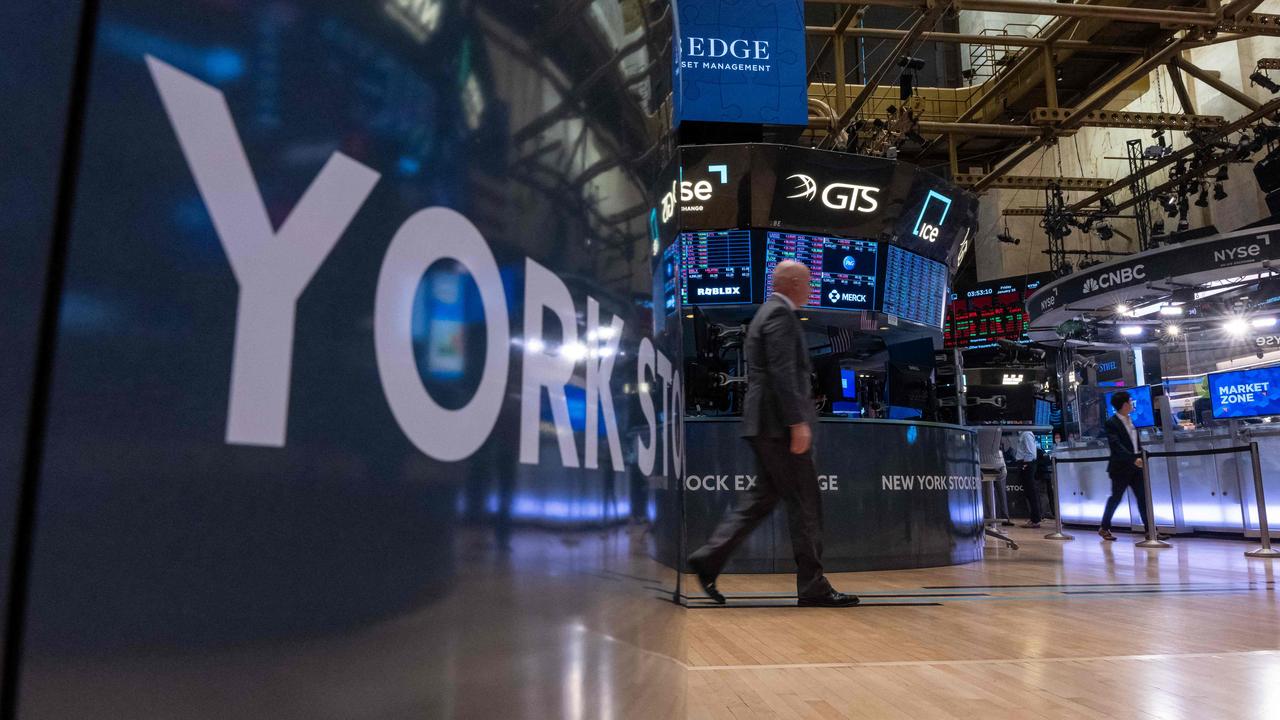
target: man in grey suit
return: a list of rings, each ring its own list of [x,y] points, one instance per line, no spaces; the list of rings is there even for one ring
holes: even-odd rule
[[[821,497],[812,451],[812,436],[816,413],[810,389],[810,360],[802,326],[794,310],[805,305],[810,295],[811,275],[805,264],[784,260],[773,270],[773,293],[752,319],[745,343],[748,385],[744,405],[741,435],[747,439],[757,459],[758,480],[737,507],[721,522],[706,545],[694,552],[687,561],[707,595],[718,604],[726,602],[715,581],[734,549],[771,513],[779,501],[785,502],[797,571],[799,606],[842,607],[858,605],[858,597],[835,591],[823,574]]]

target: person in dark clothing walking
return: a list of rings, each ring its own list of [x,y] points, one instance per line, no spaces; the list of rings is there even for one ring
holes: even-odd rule
[[[1111,541],[1115,540],[1111,527],[1113,515],[1124,498],[1125,489],[1131,490],[1138,505],[1144,529],[1150,529],[1143,478],[1141,450],[1142,446],[1139,434],[1130,416],[1134,408],[1133,399],[1128,392],[1120,391],[1111,396],[1111,403],[1116,413],[1105,422],[1110,451],[1107,469],[1111,479],[1112,491],[1106,503],[1099,533],[1104,540]]]
[[[741,433],[748,441],[757,459],[759,478],[740,503],[717,527],[710,540],[687,559],[707,595],[718,604],[726,602],[715,581],[734,550],[772,511],[780,500],[785,504],[797,571],[797,592],[800,606],[845,607],[859,604],[858,597],[835,591],[823,573],[821,499],[812,449],[812,436],[816,413],[811,393],[809,353],[796,309],[805,305],[810,295],[811,275],[805,264],[784,260],[773,270],[773,292],[751,321],[744,346],[748,374]]]

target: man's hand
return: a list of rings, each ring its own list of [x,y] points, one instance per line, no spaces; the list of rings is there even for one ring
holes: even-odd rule
[[[808,423],[799,423],[790,427],[791,433],[791,438],[790,449],[793,454],[802,454],[806,452],[810,449],[812,441],[812,432]]]
[[[1134,461],[1136,467],[1141,468],[1143,467],[1143,462],[1142,458],[1138,458]]]

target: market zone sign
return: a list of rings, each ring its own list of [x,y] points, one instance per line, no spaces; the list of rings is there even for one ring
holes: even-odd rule
[[[380,173],[335,151],[277,230],[273,228],[222,92],[149,55],[146,62],[239,286],[239,293],[225,441],[234,445],[285,447],[296,303],[378,182]],[[385,398],[403,434],[423,453],[442,462],[461,461],[475,453],[493,433],[508,383],[512,339],[506,299],[497,263],[485,238],[467,218],[451,209],[431,206],[408,217],[389,242],[377,281],[374,317],[374,352]],[[625,469],[613,400],[612,374],[624,323],[616,316],[603,323],[598,300],[586,297],[587,338],[604,344],[595,352],[587,352],[577,337],[578,307],[563,281],[551,270],[526,257],[522,338],[523,358],[519,443],[521,463],[540,464],[542,396],[549,398],[562,466],[598,469],[600,418],[614,472]],[[481,381],[467,405],[453,410],[437,404],[423,385],[417,368],[411,331],[414,298],[425,271],[440,260],[454,260],[468,271],[479,289],[485,320],[486,350]],[[680,370],[645,337],[637,346],[636,385],[660,392],[661,426],[653,396],[643,390],[638,397],[647,430],[636,439],[637,464],[644,475],[664,475],[681,466],[682,438],[674,421],[682,406]],[[580,362],[586,362],[586,447],[580,456],[564,391]],[[558,349],[544,339],[543,314],[553,314],[559,322]]]

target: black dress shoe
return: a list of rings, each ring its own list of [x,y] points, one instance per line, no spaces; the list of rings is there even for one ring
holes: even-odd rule
[[[722,605],[726,603],[726,599],[716,586],[716,576],[707,572],[699,561],[693,558],[686,560],[689,567],[694,573],[704,593],[714,602]]]
[[[846,594],[833,590],[825,595],[813,597],[802,597],[798,599],[798,607],[851,607],[859,604],[860,600],[856,595]]]

